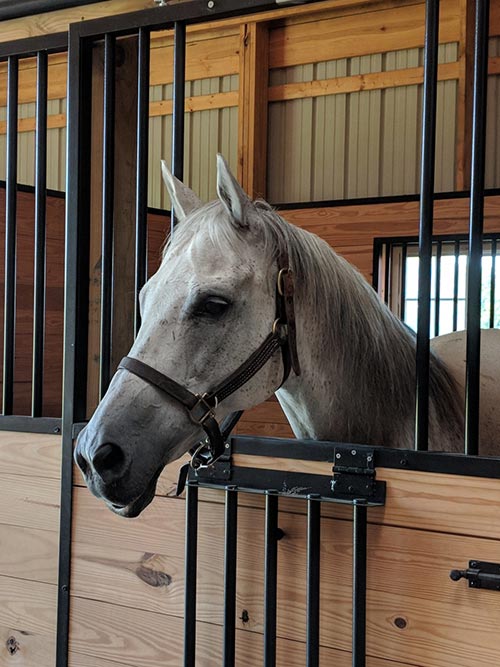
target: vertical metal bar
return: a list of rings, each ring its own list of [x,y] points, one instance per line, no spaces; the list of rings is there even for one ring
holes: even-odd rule
[[[177,21],[174,25],[174,70],[173,93],[173,124],[172,147],[172,172],[179,180],[183,180],[184,164],[184,139],[185,97],[185,69],[186,47],[186,27],[184,23]],[[171,231],[173,231],[175,224],[175,216],[172,205],[171,218]]]
[[[384,268],[385,277],[384,284],[385,291],[384,296],[384,300],[385,304],[388,304],[390,299],[391,276],[391,272],[392,244],[389,242],[385,243]]]
[[[136,334],[139,330],[140,324],[139,292],[147,280],[148,275],[147,258],[147,216],[148,194],[148,155],[149,133],[149,91],[150,69],[150,31],[141,27],[138,38],[138,96],[137,119],[137,163],[136,186],[136,227],[135,250],[135,314],[134,318]]]
[[[35,174],[35,230],[34,287],[33,328],[32,400],[31,412],[33,417],[38,417],[42,416],[43,392],[43,369],[44,353],[45,314],[46,268],[46,192],[47,158],[47,99],[48,61],[46,52],[38,52],[37,57],[37,86],[36,109]]]
[[[309,497],[307,507],[307,554],[306,573],[307,579],[306,604],[307,612],[306,635],[306,667],[319,667],[320,616],[320,518],[321,505],[319,501]]]
[[[185,553],[185,599],[184,622],[184,667],[195,667],[196,663],[196,602],[197,580],[197,549],[198,527],[198,488],[196,484],[188,483],[186,490],[186,530]]]
[[[402,246],[402,257],[401,280],[401,288],[400,311],[400,319],[404,322],[406,311],[406,274],[407,254],[408,246],[406,242]]]
[[[63,406],[63,432],[61,472],[59,562],[56,646],[56,667],[67,667],[68,653],[70,598],[71,553],[73,449],[73,424],[84,420],[86,416],[88,318],[90,189],[91,81],[92,54],[90,46],[81,39],[77,23],[69,30],[68,81],[68,121],[67,144],[65,260],[65,311]]]
[[[278,521],[278,496],[267,491],[265,509],[265,544],[264,599],[264,660],[263,667],[276,667],[276,637],[277,627],[276,623],[277,607],[277,555]]]
[[[100,339],[100,367],[99,388],[100,398],[104,396],[109,385],[111,374],[112,301],[113,297],[113,226],[114,204],[114,164],[115,142],[115,74],[116,46],[114,36],[106,33],[104,43],[104,84],[103,107],[103,172],[102,205],[101,288]]]
[[[435,305],[434,312],[435,316],[434,329],[434,335],[437,336],[439,335],[440,302],[440,293],[441,273],[442,241],[438,241],[436,251],[436,261],[435,284]]]
[[[354,501],[353,509],[353,594],[352,602],[353,606],[352,617],[352,667],[365,667],[366,663],[366,588],[367,576],[366,572],[367,566],[367,508],[363,501]]]
[[[454,276],[453,299],[453,331],[457,331],[458,325],[458,297],[459,275],[460,242],[455,240],[454,247]]]
[[[10,415],[13,411],[15,339],[16,294],[16,246],[17,190],[18,136],[18,105],[19,65],[17,57],[9,57],[8,62],[7,121],[6,168],[5,266],[4,332],[3,369],[3,415]]]
[[[430,335],[430,299],[434,190],[436,117],[438,46],[439,22],[439,0],[426,0],[423,101],[422,120],[422,141],[420,187],[419,254],[418,324],[417,329],[416,362],[416,406],[415,447],[419,450],[428,450],[429,381]]]
[[[481,285],[482,242],[483,230],[486,117],[489,15],[489,0],[476,0],[474,39],[474,70],[473,93],[472,134],[470,218],[467,288],[467,346],[465,426],[465,453],[473,455],[478,454],[479,434],[480,353]]]
[[[236,581],[237,559],[237,521],[238,495],[236,489],[228,487],[225,492],[225,537],[224,560],[224,613],[223,636],[223,667],[235,667],[235,627],[236,605]]]
[[[495,307],[496,285],[496,265],[497,243],[497,239],[493,238],[491,241],[491,259],[490,282],[490,310],[489,327],[494,329],[495,323]]]

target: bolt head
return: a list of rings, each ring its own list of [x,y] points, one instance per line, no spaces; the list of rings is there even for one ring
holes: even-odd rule
[[[357,453],[357,451],[353,449],[352,451],[351,449],[351,455],[355,456]]]
[[[208,0],[207,6],[209,9],[213,9],[215,5],[215,4],[214,0]]]
[[[341,458],[341,454],[339,453],[337,453],[336,456],[337,459],[340,459]]]

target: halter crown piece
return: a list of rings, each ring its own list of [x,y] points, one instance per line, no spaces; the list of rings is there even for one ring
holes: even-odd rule
[[[278,349],[281,349],[284,369],[283,377],[280,387],[286,381],[292,368],[297,376],[301,374],[297,352],[296,339],[296,327],[294,309],[294,282],[287,251],[282,251],[278,257],[278,272],[276,288],[276,315],[271,331],[261,344],[236,370],[209,392],[202,394],[195,394],[174,380],[141,361],[128,356],[123,358],[118,367],[132,373],[183,405],[193,423],[203,428],[207,437],[190,450],[192,457],[189,465],[195,469],[210,466],[218,460],[224,452],[227,438],[241,416],[242,412],[233,413],[227,417],[221,428],[216,420],[215,411],[219,404],[249,381],[262,368]],[[182,491],[187,475],[187,467],[181,474],[178,486],[178,494]]]

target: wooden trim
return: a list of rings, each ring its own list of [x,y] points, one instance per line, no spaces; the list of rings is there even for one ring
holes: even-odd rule
[[[422,84],[423,80],[423,67],[417,67],[408,69],[357,75],[305,82],[285,84],[269,88],[269,102],[298,99],[337,94],[343,94],[356,92]],[[459,71],[459,62],[443,63],[439,68],[438,79],[442,81],[458,79]]]
[[[268,24],[260,23],[252,23],[241,26],[240,39],[239,132],[238,143],[238,177],[243,187],[252,198],[266,197],[267,152],[268,81],[268,67],[269,35]]]
[[[2,22],[0,30],[0,43],[41,35],[67,31],[70,24],[98,18],[151,8],[151,0],[107,0],[102,2],[54,12]],[[238,17],[188,26],[188,32],[198,32],[216,27],[226,28],[240,25],[245,22],[257,22],[282,19],[287,21],[316,20],[321,16],[340,16],[366,12],[366,0],[322,0],[324,1],[295,7],[286,7],[263,13],[252,14],[245,17]],[[419,0],[379,0],[371,3],[378,10],[403,5],[420,4]]]

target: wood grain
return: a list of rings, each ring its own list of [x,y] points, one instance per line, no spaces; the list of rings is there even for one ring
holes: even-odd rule
[[[60,480],[61,445],[61,437],[56,435],[38,434],[2,431],[0,435],[0,469],[10,475],[16,475]]]
[[[41,530],[10,525],[0,524],[0,543],[1,547],[0,570],[0,575],[10,577],[53,584],[57,584],[58,566],[58,554],[59,534],[55,531]]]
[[[454,664],[469,667],[474,653],[477,666],[490,665],[500,640],[494,629],[500,621],[500,608],[495,595],[487,591],[477,591],[451,581],[448,575],[451,568],[464,566],[470,557],[495,559],[499,546],[499,541],[376,525],[369,527],[368,614],[368,652],[383,659],[396,659],[403,654],[412,663],[440,667],[447,665],[454,655]],[[169,625],[171,617],[182,617],[183,572],[182,567],[184,510],[181,503],[157,499],[158,508],[146,511],[145,518],[133,522],[125,537],[119,516],[105,520],[103,507],[81,513],[75,534],[75,558],[73,576],[73,595],[131,607],[131,612],[121,611],[121,620],[132,614],[135,621],[138,607],[144,612],[168,616],[163,623]],[[350,646],[351,573],[352,539],[350,522],[324,519],[322,523],[321,600],[321,645],[348,651]],[[305,636],[305,563],[306,520],[304,516],[280,513],[279,524],[286,536],[279,542],[278,615],[278,635],[303,642]],[[247,623],[238,622],[241,629],[263,632],[263,511],[241,507],[239,517],[237,617],[245,608],[250,616]],[[222,623],[223,507],[204,503],[200,506],[198,593],[198,620],[218,624]],[[402,616],[408,625],[402,631],[393,621]],[[162,516],[162,525],[154,524]],[[127,550],[135,543],[135,550]]]
[[[60,490],[58,481],[54,479],[46,479],[27,476],[20,476],[12,475],[2,472],[0,476],[0,523],[4,524],[51,531],[58,531],[59,521]]]
[[[317,22],[313,30],[305,22],[276,28],[270,32],[270,68],[286,67],[329,60],[386,52],[403,48],[422,47],[424,42],[424,4],[416,4],[410,6],[394,7],[381,11],[366,12],[362,14],[327,19]],[[441,3],[439,42],[444,43],[458,40],[460,27],[458,6],[455,0],[447,0]]]
[[[22,667],[52,667],[55,663],[55,635],[57,587],[49,584],[26,581],[0,576],[0,665],[18,665]],[[16,647],[14,654],[9,651],[9,647]]]

